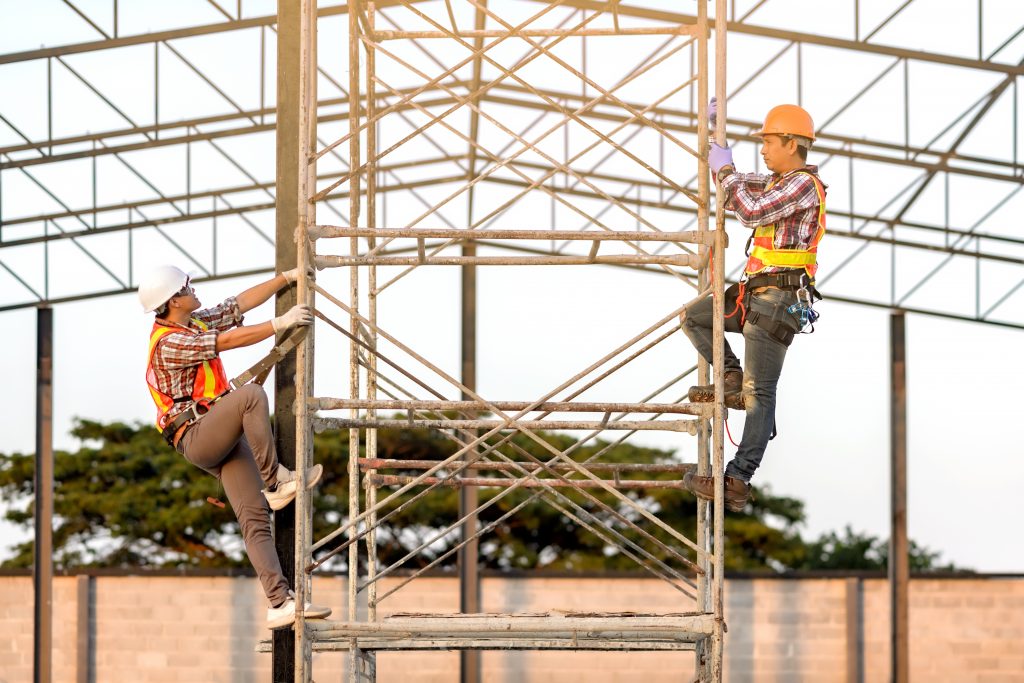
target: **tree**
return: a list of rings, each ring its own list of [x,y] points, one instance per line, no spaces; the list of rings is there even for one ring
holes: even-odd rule
[[[216,479],[203,473],[166,445],[152,426],[104,423],[78,420],[71,434],[84,442],[79,451],[55,453],[55,565],[64,569],[79,566],[153,567],[215,567],[247,565],[233,514],[206,501],[225,497]],[[634,561],[550,505],[538,489],[508,489],[482,488],[480,525],[495,525],[481,540],[481,562],[493,569],[623,570],[636,568]],[[727,569],[784,571],[799,568],[862,568],[874,561],[878,542],[863,543],[848,530],[846,538],[832,537],[807,545],[797,531],[804,518],[803,503],[760,488],[745,513],[726,515]],[[457,489],[444,487],[420,498],[415,504],[396,511],[397,506],[422,489],[417,487],[382,508],[377,559],[386,567],[398,561],[419,545],[428,547],[409,562],[419,568],[450,551],[458,541],[458,531],[441,533],[458,519]],[[324,477],[314,496],[314,537],[320,538],[346,521],[348,513],[348,432],[326,431],[314,437],[314,459],[324,465]],[[440,461],[457,452],[457,442],[436,431],[416,428],[378,431],[378,458]],[[573,437],[561,433],[536,432],[546,442],[581,462],[601,452],[600,463],[673,463],[671,451],[595,441],[580,445]],[[26,527],[33,525],[33,456],[21,454],[0,455],[0,493],[9,504],[6,519]],[[691,494],[678,488],[644,488],[624,493],[692,539],[696,528],[696,504]],[[574,489],[560,489],[560,505],[570,509],[570,500],[585,508],[580,518],[602,520],[660,558],[666,554],[642,535],[615,520],[614,514],[637,519],[635,510],[605,491],[591,491],[613,514]],[[534,440],[518,433],[499,451],[514,461],[548,460],[552,455]],[[15,546],[4,567],[31,567],[32,541]],[[641,527],[665,544],[693,556],[664,530],[644,521]],[[626,474],[622,478],[678,480],[678,474]],[[340,552],[328,566],[342,570],[348,553]],[[453,553],[437,563],[439,567],[454,567]],[[525,507],[504,520],[498,518],[521,503]],[[927,566],[936,556],[923,551],[921,562]],[[395,488],[384,487],[379,492],[382,499]],[[417,475],[423,470],[407,470],[398,474]],[[361,492],[360,509],[365,509],[365,492]]]
[[[816,540],[808,544],[805,561],[795,568],[810,570],[847,570],[888,571],[888,541],[865,533],[855,532],[850,526],[846,526],[842,536],[833,531],[823,534]],[[909,544],[909,571],[960,571],[951,563],[943,565],[938,564],[940,553],[928,549],[911,540]]]

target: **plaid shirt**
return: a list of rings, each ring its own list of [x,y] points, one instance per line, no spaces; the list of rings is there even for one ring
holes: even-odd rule
[[[219,305],[194,312],[191,317],[208,325],[209,329],[203,333],[192,321],[187,327],[159,318],[155,319],[158,325],[180,329],[180,332],[173,332],[162,337],[154,351],[151,366],[155,388],[162,393],[173,398],[191,396],[197,372],[201,363],[217,357],[216,342],[218,333],[241,324],[243,317],[235,297],[230,297]],[[192,406],[193,400],[174,404],[164,419],[166,425],[179,414]]]
[[[804,173],[792,171],[782,176],[751,173],[732,173],[720,180],[726,195],[725,209],[733,210],[740,223],[749,228],[753,228],[776,224],[774,243],[776,249],[806,249],[817,230],[819,198],[813,180]],[[776,267],[768,267],[763,272],[778,272],[791,269]],[[817,166],[805,166],[805,170],[817,176]],[[768,190],[768,184],[773,181],[774,185]]]

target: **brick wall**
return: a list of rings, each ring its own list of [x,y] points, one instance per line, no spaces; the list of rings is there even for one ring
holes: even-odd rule
[[[93,576],[54,579],[54,682],[76,683],[80,666],[87,666],[96,683],[127,681],[150,683],[193,681],[234,683],[269,680],[269,655],[254,653],[255,643],[269,633],[261,626],[266,606],[257,581],[250,578],[163,576]],[[865,683],[888,681],[888,585],[881,579],[807,578],[803,579],[732,579],[726,585],[727,638],[725,680],[731,683],[846,682],[859,665]],[[1024,578],[913,579],[910,588],[912,681],[968,683],[1024,682]],[[686,609],[690,601],[659,581],[637,578],[537,578],[484,578],[483,601],[485,612],[524,612],[548,610],[667,611]],[[487,683],[626,682],[656,683],[685,680],[694,667],[691,653],[489,652],[483,655],[484,679]],[[29,683],[32,679],[32,582],[29,576],[1,576],[0,581],[0,683]],[[458,681],[458,653],[385,653],[378,656],[378,681],[418,683]],[[384,602],[381,612],[455,612],[459,603],[455,579],[421,577]],[[347,614],[345,577],[326,577],[315,580],[316,602],[329,604],[340,618]],[[313,669],[317,681],[342,680],[346,660],[343,653],[316,654]],[[85,597],[91,642],[80,652],[78,628],[80,597]],[[851,642],[862,658],[848,661]],[[382,591],[396,585],[393,581],[381,584]]]

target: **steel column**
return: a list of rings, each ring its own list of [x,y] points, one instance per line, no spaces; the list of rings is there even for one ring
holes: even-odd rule
[[[891,531],[889,549],[888,572],[891,606],[891,680],[895,683],[907,683],[909,679],[909,647],[908,618],[909,559],[907,529],[907,462],[905,320],[905,311],[896,311],[891,314],[890,324],[891,360],[891,415],[890,419],[891,447],[891,478],[890,482],[891,502]]]
[[[300,9],[297,3],[286,0],[278,0],[277,59],[276,182],[276,268],[278,272],[294,267],[297,261],[294,233],[298,218],[298,182],[300,170],[299,145],[299,131]],[[296,427],[291,407],[295,401],[296,356],[292,351],[275,368],[275,444],[280,462],[290,469],[295,469]],[[295,506],[289,506],[275,513],[275,543],[286,579],[294,586],[295,576]],[[273,633],[272,680],[276,683],[290,683],[294,678],[294,640],[289,630],[278,630]],[[297,303],[295,289],[287,288],[276,294],[275,313],[280,316]]]
[[[52,550],[53,484],[52,411],[52,344],[53,332],[51,307],[39,307],[37,315],[37,376],[36,401],[35,527],[33,576],[34,588],[34,683],[49,683],[52,679],[52,577],[53,573]]]

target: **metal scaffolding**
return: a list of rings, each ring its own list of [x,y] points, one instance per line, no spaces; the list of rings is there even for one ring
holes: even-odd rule
[[[297,451],[309,458],[311,427],[349,428],[353,504],[340,538],[312,540],[307,500],[296,507],[295,575],[309,577],[331,553],[347,548],[349,568],[363,562],[367,575],[356,577],[346,622],[320,630],[314,622],[296,630],[295,670],[307,680],[312,649],[351,649],[354,673],[379,650],[411,645],[397,636],[409,622],[374,620],[378,581],[398,568],[374,566],[374,533],[399,495],[432,495],[442,487],[459,486],[463,512],[443,533],[462,533],[463,608],[474,605],[476,539],[489,531],[475,520],[477,486],[526,489],[678,589],[697,615],[663,617],[694,628],[688,638],[663,638],[667,622],[594,622],[516,618],[499,621],[516,636],[488,636],[472,616],[422,622],[422,647],[558,647],[567,633],[596,628],[588,648],[697,648],[706,678],[721,661],[720,621],[701,632],[701,615],[722,614],[712,507],[700,504],[697,538],[664,540],[623,532],[632,522],[601,506],[591,492],[617,496],[637,483],[598,456],[582,464],[537,436],[535,429],[582,429],[586,440],[617,430],[613,445],[639,430],[697,433],[699,469],[720,472],[722,408],[689,407],[672,394],[687,372],[639,396],[603,403],[581,397],[678,331],[670,311],[536,400],[482,398],[476,387],[475,295],[477,266],[585,266],[613,271],[627,284],[633,273],[655,273],[693,299],[721,289],[709,276],[709,246],[722,257],[717,277],[734,280],[743,261],[724,255],[726,231],[743,234],[732,219],[711,226],[705,157],[709,22],[703,1],[679,10],[675,3],[608,0],[384,0],[324,6],[280,0],[277,15],[255,15],[249,3],[208,0],[200,11],[132,33],[128,3],[82,8],[66,0],[54,7],[93,35],[63,44],[0,54],[0,76],[24,68],[44,87],[0,103],[0,312],[133,292],[138,268],[156,252],[198,271],[196,282],[265,273],[289,257],[321,267],[318,281],[300,281],[298,297],[320,306],[319,334],[339,336],[349,343],[348,398],[312,398],[313,341],[297,359]],[[773,0],[716,1],[715,32],[729,31],[737,77],[729,89],[716,77],[719,101],[738,102],[769,80],[791,84],[785,98],[804,104],[815,63],[847,63],[857,76],[814,101],[819,131],[815,152],[832,181],[827,267],[819,284],[831,300],[1024,330],[1024,239],[1013,221],[1024,174],[1018,155],[1022,28],[1010,23],[995,31],[985,2],[959,4],[933,21],[954,24],[971,48],[897,45],[886,34],[924,4],[914,0],[871,8],[857,0],[836,3],[847,24],[830,32],[796,28],[772,15]],[[459,267],[462,287],[462,373],[454,378],[377,323],[378,298],[398,282],[445,264]],[[460,449],[452,462],[394,462],[376,457],[376,427],[397,427],[410,424],[441,429]],[[242,96],[195,41],[248,39],[233,66],[256,91]],[[916,130],[912,114],[933,106],[923,83],[963,74],[979,86],[945,91],[941,126]],[[848,123],[868,99],[887,85],[892,89],[896,135]],[[273,165],[239,149],[238,141],[272,155],[296,151],[280,143],[296,126],[301,172],[287,172],[298,192],[283,193]],[[734,105],[715,135],[749,153],[759,114]],[[89,59],[98,55],[138,63],[128,101]],[[114,123],[61,125],[72,92],[104,109]],[[302,92],[282,94],[281,50],[304,44]],[[600,44],[621,45],[624,70],[618,82],[594,70]],[[167,102],[195,96],[172,77],[178,69],[202,89],[201,106],[176,114]],[[243,238],[262,248],[246,263],[231,260],[224,245]],[[514,432],[537,440],[548,456],[530,459],[508,438]],[[291,411],[278,369],[278,433]],[[231,176],[198,178],[211,162],[231,171]],[[980,151],[970,141],[983,131],[997,140]],[[277,107],[272,89],[275,49],[278,56]],[[356,621],[357,595],[370,621]],[[282,25],[290,12],[304,33]],[[540,63],[559,76],[535,78]],[[331,278],[348,273],[348,293]],[[34,100],[28,116],[13,105]],[[361,481],[368,504],[358,508]]]
[[[231,141],[259,145],[279,122],[267,77],[278,36],[278,16],[253,14],[243,0],[229,10],[215,0],[206,0],[210,11],[147,33],[124,34],[117,1],[112,0],[108,18],[66,2],[59,8],[94,33],[96,39],[0,55],[0,75],[13,68],[30,69],[46,88],[32,110],[46,113],[43,120],[15,115],[11,102],[0,106],[0,186],[5,194],[32,193],[41,199],[31,211],[9,200],[0,209],[0,311],[121,294],[135,290],[137,263],[146,244],[168,249],[199,273],[196,282],[271,271],[274,240],[266,218],[277,206],[272,170],[238,154]],[[821,283],[829,299],[1021,329],[1020,307],[1024,289],[1024,242],[1009,218],[1020,199],[1018,80],[1024,70],[1018,55],[1024,29],[1011,23],[994,30],[984,3],[965,3],[933,20],[948,26],[977,47],[910,48],[886,39],[919,9],[920,0],[867,9],[859,0],[841,3],[833,18],[844,26],[827,34],[795,29],[771,16],[775,2],[730,2],[728,30],[742,46],[731,61],[742,75],[726,94],[737,101],[769,80],[787,82],[785,98],[798,102],[817,94],[813,110],[819,112],[817,154],[830,179],[830,262]],[[424,146],[416,157],[381,162],[378,194],[414,201],[428,190],[457,182],[486,154],[467,145],[447,148]],[[690,182],[676,188],[656,176],[638,177],[605,166],[577,169],[577,175],[607,187],[606,196],[647,209],[670,211],[692,225],[697,219],[693,203],[678,201],[680,189],[696,193]],[[631,93],[587,109],[584,118],[598,126],[622,123],[644,108],[669,136],[694,135],[697,124],[696,97],[651,103]],[[528,88],[508,78],[481,91],[474,102],[481,108],[517,107],[526,115],[585,105],[587,94],[553,80]],[[698,18],[665,4],[567,0],[558,6],[583,12],[611,10],[628,26],[693,24]],[[390,116],[415,117],[419,108],[453,108],[472,85],[471,68],[409,98],[410,88],[397,84]],[[318,69],[322,93],[317,102],[317,124],[325,129],[347,123],[349,100],[339,50]],[[141,69],[134,84],[135,107],[116,95],[87,58],[116,51],[152,65],[149,79]],[[190,40],[247,39],[236,68],[255,89],[253,96],[241,97]],[[332,220],[345,221],[347,159],[335,148],[318,172],[322,189],[339,182],[321,205]],[[266,248],[264,262],[233,263],[210,244],[223,224],[237,226]],[[934,130],[917,129],[912,114],[934,108],[927,84],[945,78],[965,74],[980,87],[944,92],[945,107]],[[486,183],[524,189],[532,184],[516,172],[560,175],[556,165],[541,155],[522,155]],[[109,114],[110,122],[98,127],[58,125],[70,92],[81,92]],[[881,132],[850,124],[881,88],[890,88],[896,131]],[[805,83],[818,63],[845,64],[856,77],[822,94]],[[738,155],[750,149],[760,109],[749,117],[730,115],[726,125]],[[233,169],[234,182],[193,178],[204,158]],[[46,170],[51,168],[76,168],[76,185],[93,186],[85,202]],[[558,194],[582,202],[605,198],[576,178]],[[167,100],[202,96],[205,105],[181,117],[168,114]],[[426,53],[444,41],[438,28],[421,21],[415,28]],[[154,177],[153,165],[173,152],[177,183]],[[347,4],[317,8],[320,22],[344,22]],[[409,42],[389,24],[381,30],[382,51]],[[81,275],[73,286],[52,287],[53,274],[71,267]],[[102,189],[121,175],[135,187],[113,197]],[[168,75],[174,68],[188,73],[196,85],[188,92]],[[978,180],[988,182],[982,209],[965,213],[960,207],[976,204]],[[995,139],[980,152],[970,141],[983,131]],[[403,5],[399,0],[379,1],[382,17]],[[727,281],[737,277],[740,261],[728,260]],[[872,271],[870,287],[850,273]],[[892,180],[880,191],[871,181],[879,176]],[[964,295],[953,300],[943,294],[952,287]],[[878,199],[864,199],[864,187],[871,187]],[[463,131],[473,138],[473,114]]]
[[[685,372],[634,401],[613,403],[575,400],[604,380],[628,371],[632,361],[680,331],[679,315],[705,297],[724,295],[724,267],[713,267],[713,253],[724,254],[727,240],[721,210],[713,227],[706,155],[710,133],[703,104],[699,105],[696,135],[677,136],[652,115],[654,107],[689,88],[700,103],[709,101],[709,39],[715,35],[714,85],[724,101],[725,3],[719,0],[717,21],[709,20],[703,2],[694,22],[670,23],[621,17],[616,2],[591,11],[567,10],[563,2],[489,4],[471,0],[475,29],[460,28],[453,3],[400,3],[385,15],[375,2],[348,2],[348,129],[328,143],[317,142],[316,41],[338,40],[318,31],[314,3],[302,2],[300,42],[297,263],[303,273],[313,265],[320,274],[299,281],[298,300],[315,307],[320,335],[339,334],[349,343],[348,397],[315,397],[312,389],[315,348],[312,336],[299,348],[296,378],[296,467],[300,483],[312,461],[312,433],[326,428],[349,431],[349,515],[335,531],[313,540],[308,494],[296,499],[295,551],[296,603],[310,596],[315,571],[347,550],[348,612],[341,620],[297,620],[294,629],[294,680],[312,680],[312,651],[347,650],[350,680],[375,680],[375,653],[390,650],[465,649],[696,650],[694,680],[721,681],[723,633],[723,368],[724,313],[719,305],[714,315],[716,403],[655,402],[693,372]],[[473,378],[456,378],[379,324],[378,313],[393,282],[445,264],[471,270],[483,266],[657,266],[691,288],[680,268],[697,270],[695,293],[677,297],[656,320],[533,401],[495,400],[475,391]],[[534,500],[545,502],[678,591],[680,601],[668,614],[443,614],[382,617],[379,605],[428,570],[472,544]],[[698,472],[715,474],[716,503],[700,503],[696,537],[691,539],[623,490],[656,484],[619,475],[664,471],[666,466],[609,464],[600,458],[632,434],[649,430],[687,433],[699,438]],[[478,508],[475,499],[453,520],[388,567],[377,566],[377,531],[396,514],[447,487],[501,489]],[[454,161],[462,176],[412,211],[377,215],[383,164],[408,163],[425,143],[441,150],[467,144],[468,154]],[[696,230],[676,230],[645,214],[636,196],[617,197],[610,180],[579,173],[589,155],[664,190],[691,204],[698,217]],[[378,459],[377,429],[432,428],[456,443],[456,451],[442,461]],[[697,185],[695,192],[637,154],[639,134],[654,134],[687,159]],[[519,109],[482,107],[482,96],[507,80],[551,109],[524,127]],[[537,59],[582,84],[583,102],[560,102],[531,84],[528,66]],[[612,79],[585,70],[587,41],[599,38],[624,54],[639,61]],[[630,84],[670,72],[678,78],[659,82],[664,94],[642,107],[631,105],[619,94]],[[459,541],[380,593],[379,584],[440,540],[461,533]],[[567,231],[538,216],[530,200],[538,192],[573,216],[583,227]],[[317,223],[317,206],[341,188],[347,191],[348,216],[344,226]],[[478,526],[475,515],[521,488],[532,491],[526,500],[486,525]],[[319,179],[317,161],[347,146],[349,168],[335,179]],[[586,436],[564,451],[539,430],[582,430]],[[572,458],[573,451],[602,435],[623,433],[583,462]],[[598,107],[621,110],[622,120],[602,130],[587,115]],[[604,200],[600,211],[560,190],[572,183]],[[502,254],[503,248],[560,242],[558,253]],[[441,209],[468,197],[467,223],[453,225]],[[431,89],[443,90],[452,103],[423,105],[417,97]],[[498,178],[515,178],[522,185],[511,194],[488,187]],[[348,295],[332,293],[334,267],[347,274]],[[517,163],[522,158],[542,158],[551,168],[540,174]],[[540,447],[540,457],[513,441],[518,434]],[[566,141],[559,156],[544,140]],[[699,362],[698,376],[708,382],[708,364]],[[394,83],[398,66],[406,73],[406,82]],[[424,41],[448,43],[426,51]],[[469,128],[458,116],[471,111]],[[593,492],[610,495],[613,506]]]

